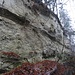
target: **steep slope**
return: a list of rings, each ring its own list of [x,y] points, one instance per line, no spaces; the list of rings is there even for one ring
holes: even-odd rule
[[[44,6],[43,8],[42,6],[36,8],[39,8],[39,10],[35,10],[36,6],[34,9],[27,1],[28,0],[24,0],[25,2],[20,1],[22,0],[9,0],[9,2],[5,2],[8,0],[6,0],[2,7],[1,5],[0,8],[0,71],[1,69],[4,73],[4,69],[6,71],[8,71],[21,64],[23,63],[21,62],[36,62],[41,61],[46,59],[53,60],[61,62],[65,59],[65,56],[69,56],[65,53],[71,54],[70,45],[69,41],[63,33],[64,32],[60,22],[59,19],[56,14],[55,15],[52,11],[46,11],[46,10]],[[18,54],[19,58],[16,58],[15,54]],[[41,11],[40,8],[40,7],[41,7]],[[47,16],[46,13],[46,12],[47,12]],[[35,13],[36,11],[36,15]]]

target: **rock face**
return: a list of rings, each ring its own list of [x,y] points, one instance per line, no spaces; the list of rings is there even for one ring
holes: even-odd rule
[[[47,58],[50,59],[55,60],[59,59],[57,57],[59,56],[56,56],[60,53],[64,52],[69,53],[70,51],[70,45],[69,41],[63,34],[63,30],[59,20],[57,16],[58,15],[56,15],[51,11],[47,11],[50,13],[47,15],[43,14],[44,10],[43,9],[40,13],[40,10],[36,10],[33,8],[32,10],[30,3],[25,0],[24,1],[23,3],[23,0],[5,0],[5,1],[3,5],[4,6],[0,6],[0,11],[1,9],[0,16],[0,53],[2,53],[2,51],[7,52],[11,52],[11,51],[18,54],[19,56],[20,54],[21,60],[23,57],[23,60],[21,61],[36,62],[43,60]],[[10,65],[10,63],[6,64],[8,63],[2,59],[4,58],[0,58],[0,68],[3,68],[4,63],[6,63],[4,67]],[[10,67],[11,69],[15,66],[11,65]],[[37,12],[37,14],[34,13]],[[2,3],[1,1],[0,3]],[[28,60],[25,60],[26,59]]]

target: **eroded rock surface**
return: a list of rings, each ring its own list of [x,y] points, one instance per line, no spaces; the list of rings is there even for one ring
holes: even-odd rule
[[[23,64],[21,63],[23,62],[34,62],[32,63],[36,62],[41,61],[45,59],[49,59],[57,61],[62,62],[63,56],[65,57],[66,53],[70,54],[71,50],[70,49],[70,43],[68,39],[63,35],[63,30],[60,22],[59,19],[56,14],[54,14],[51,10],[50,14],[48,13],[49,16],[46,15],[41,13],[41,10],[36,10],[37,12],[37,14],[35,14],[34,9],[33,10],[29,2],[26,1],[28,0],[24,0],[24,2],[21,0],[5,0],[4,4],[2,5],[1,6],[2,2],[0,0],[0,12],[1,10],[0,15],[0,69],[3,71],[7,71],[17,66],[16,64],[14,65],[13,66],[12,62],[3,61],[6,59],[6,55],[3,59],[1,56],[2,56],[2,52],[13,52],[19,55],[20,57],[20,59],[18,60],[23,61],[18,63],[18,65]],[[19,61],[13,61],[16,63]],[[65,54],[65,55],[63,54],[64,52]],[[3,68],[7,67],[6,68],[6,69]],[[43,9],[42,12],[44,11]],[[9,69],[8,67],[9,65]],[[8,61],[8,58],[7,59]]]

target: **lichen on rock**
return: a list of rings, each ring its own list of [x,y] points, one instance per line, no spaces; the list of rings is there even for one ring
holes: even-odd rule
[[[6,0],[5,1],[4,7],[0,6],[0,40],[0,69],[1,73],[9,71],[14,68],[18,66],[20,66],[19,67],[8,73],[5,74],[8,75],[9,75],[10,72],[12,75],[14,71],[14,75],[15,75],[16,69],[21,73],[19,74],[25,74],[24,70],[23,68],[24,68],[22,63],[24,62],[28,62],[24,64],[25,68],[26,66],[25,72],[26,70],[26,75],[32,73],[33,73],[32,75],[44,74],[44,73],[48,75],[51,73],[51,70],[52,69],[56,66],[54,66],[51,68],[50,68],[52,65],[52,63],[54,63],[53,65],[56,65],[56,62],[48,61],[42,61],[47,59],[50,60],[56,60],[62,63],[63,63],[63,61],[67,59],[65,54],[64,52],[66,52],[68,54],[70,54],[71,50],[70,49],[70,45],[69,41],[65,36],[63,33],[63,30],[60,22],[58,16],[51,11],[50,10],[47,14],[42,11],[45,11],[46,13],[45,7],[43,8],[44,7],[40,8],[43,10],[39,10],[31,9],[34,7],[31,7],[29,2],[26,1],[28,0],[24,0],[25,3],[23,4],[22,0],[10,0],[6,2]],[[58,70],[59,70],[55,75],[61,75],[65,69],[64,70],[64,66],[60,66],[58,64],[57,69]],[[34,13],[34,11],[37,11],[37,14]],[[20,72],[21,67],[22,67],[23,71],[21,70]],[[36,63],[37,64],[30,64],[32,63]],[[38,61],[40,63],[37,63]],[[36,69],[33,68],[35,67]],[[37,68],[37,73],[36,71]],[[8,5],[9,3],[9,7]],[[60,68],[62,67],[62,69]],[[34,73],[33,71],[34,69]],[[60,70],[60,74],[59,72]],[[39,8],[39,5],[38,6]],[[48,11],[48,8],[47,9]],[[44,65],[46,66],[43,66]]]

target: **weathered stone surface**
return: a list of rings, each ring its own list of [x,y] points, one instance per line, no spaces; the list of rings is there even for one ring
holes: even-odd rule
[[[25,5],[21,0],[5,0],[4,6],[3,4],[4,9],[8,10],[13,14],[15,14],[15,18],[16,16],[19,17],[25,17],[25,21],[26,20],[30,23],[26,23],[21,24],[17,22],[21,20],[19,19],[16,23],[15,19],[17,19],[12,17],[13,15],[10,14],[11,16],[11,20],[9,15],[7,16],[4,16],[4,18],[1,14],[0,17],[0,54],[1,52],[2,51],[11,52],[11,51],[16,53],[20,55],[21,58],[25,58],[20,61],[35,62],[36,62],[44,60],[44,58],[49,58],[49,59],[51,58],[57,60],[61,59],[59,57],[62,52],[70,53],[70,47],[69,40],[63,35],[63,31],[60,23],[58,17],[54,14],[53,13],[48,16],[50,17],[40,14],[40,12],[38,12],[38,15],[35,15],[33,11],[26,6]],[[3,58],[2,59],[0,55],[1,64],[0,62],[0,66],[3,64],[1,63],[6,64],[6,62],[2,62],[3,61]],[[27,2],[25,2],[29,7],[29,5],[26,0],[23,0]],[[23,23],[24,21],[24,20],[23,18]],[[59,56],[56,55],[60,54],[59,55]],[[1,70],[2,67],[0,67]],[[44,54],[45,56],[42,55]],[[12,66],[14,67],[13,64]],[[8,17],[9,16],[9,19]]]

